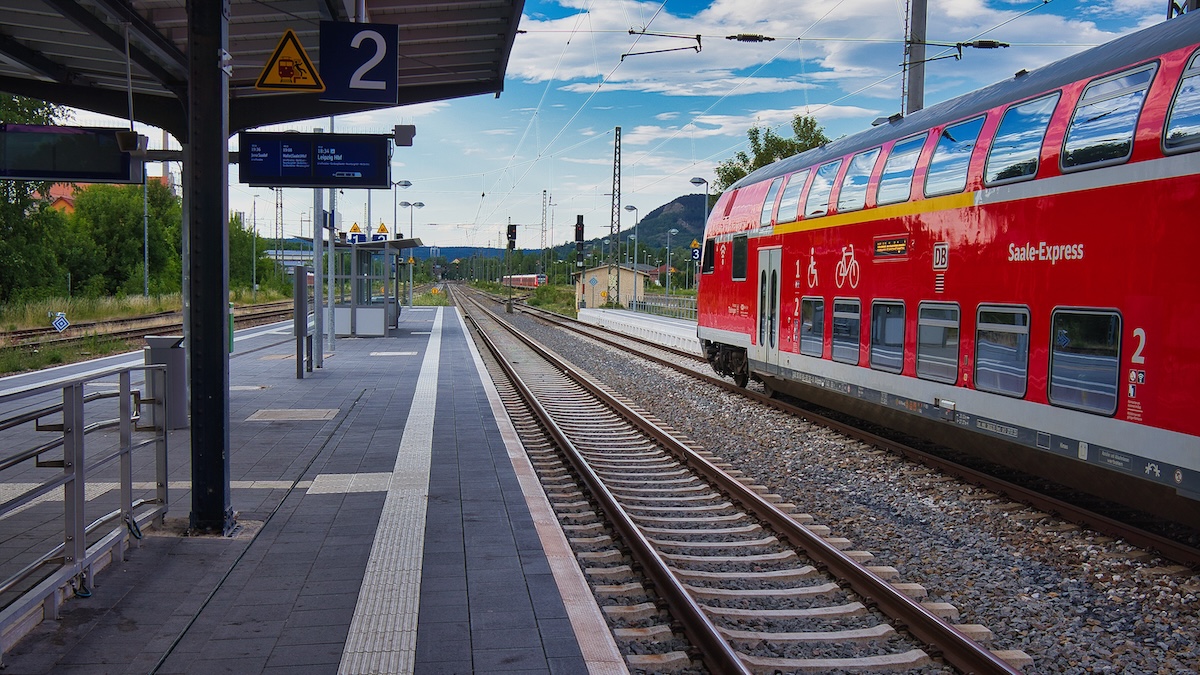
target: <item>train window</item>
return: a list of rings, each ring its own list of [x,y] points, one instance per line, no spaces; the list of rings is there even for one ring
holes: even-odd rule
[[[733,238],[732,255],[732,280],[742,281],[746,280],[748,253],[748,241],[746,235],[740,235]]]
[[[875,204],[891,204],[907,201],[912,192],[913,171],[917,169],[917,161],[921,156],[921,148],[925,146],[925,135],[905,139],[892,146],[892,150],[883,166],[883,174],[879,179],[879,192],[875,196]]]
[[[1033,177],[1037,171],[1041,147],[1053,113],[1061,94],[1056,92],[1050,95],[1011,107],[1004,114],[990,148],[984,172],[984,182],[988,185],[1008,183]]]
[[[954,305],[929,303],[919,305],[917,337],[916,368],[918,377],[953,384],[957,382],[958,373],[959,331],[959,308]]]
[[[976,356],[975,385],[977,389],[1021,398],[1026,394],[1028,367],[1030,319],[1028,310],[1024,308],[986,306],[979,308],[976,326]]]
[[[1190,62],[1182,77],[1169,114],[1163,139],[1164,149],[1168,152],[1177,152],[1195,149],[1200,146],[1200,52]]]
[[[860,311],[860,302],[856,300],[841,300],[835,299],[832,327],[832,356],[834,360],[850,364],[857,365],[859,360]]]
[[[804,212],[806,217],[816,217],[825,215],[828,211],[829,201],[834,181],[843,161],[839,159],[821,166],[817,170],[808,194]]]
[[[1157,68],[1157,63],[1150,63],[1130,71],[1098,80],[1085,88],[1066,133],[1061,159],[1063,171],[1120,163],[1127,159],[1132,151],[1134,132],[1147,92]]]
[[[776,178],[770,186],[760,213],[760,227],[770,227],[772,223],[772,216],[774,209],[775,199],[784,178]]]
[[[1114,312],[1071,310],[1059,310],[1052,315],[1049,401],[1056,405],[1108,415],[1116,412],[1120,370],[1120,342],[1121,316]]]
[[[809,175],[810,171],[806,169],[790,176],[781,196],[776,219],[777,224],[789,223],[798,220],[799,199]]]
[[[824,300],[819,298],[804,298],[801,303],[800,352],[807,355],[819,357],[823,356],[824,338]]]
[[[926,197],[960,192],[965,188],[970,160],[978,136],[983,126],[984,117],[980,116],[976,118],[947,127],[942,131],[930,161],[925,188]]]
[[[717,244],[715,239],[710,239],[705,242],[701,267],[701,274],[712,274],[715,268],[715,249]]]
[[[905,309],[902,302],[878,301],[872,304],[870,347],[870,364],[872,368],[898,373],[902,371],[904,356],[904,323]]]
[[[881,149],[877,148],[857,154],[851,160],[841,186],[837,203],[838,212],[858,210],[864,208],[868,183]]]

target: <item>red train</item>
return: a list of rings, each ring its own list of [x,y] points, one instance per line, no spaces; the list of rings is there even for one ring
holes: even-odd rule
[[[522,274],[520,275],[507,275],[501,278],[501,284],[507,287],[509,286],[517,288],[535,288],[547,284],[547,275],[543,274]]]
[[[1113,497],[1121,494],[1140,506],[1200,524],[1200,271],[1193,269],[1200,247],[1200,14],[1193,12],[1055,63],[764,167],[730,187],[716,203],[706,227],[698,300],[698,335],[712,368],[745,386],[748,380],[882,422]]]

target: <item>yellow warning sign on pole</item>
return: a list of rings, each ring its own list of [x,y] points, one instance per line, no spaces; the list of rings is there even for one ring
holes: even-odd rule
[[[350,229],[349,228],[349,233],[360,233],[362,232],[357,223],[353,223]]]
[[[267,62],[254,87],[259,90],[278,90],[320,92],[325,91],[325,86],[295,33],[291,29],[287,29],[273,53]]]
[[[386,234],[390,233],[382,221],[376,231],[379,234]]]

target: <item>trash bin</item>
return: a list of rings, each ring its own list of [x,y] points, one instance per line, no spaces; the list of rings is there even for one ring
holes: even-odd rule
[[[147,345],[144,349],[144,363],[148,365],[166,365],[166,389],[164,401],[166,429],[179,429],[188,427],[188,405],[185,352],[182,346],[183,336],[152,336],[144,336]],[[163,395],[156,390],[153,378],[147,378],[147,392],[150,397],[158,398]]]

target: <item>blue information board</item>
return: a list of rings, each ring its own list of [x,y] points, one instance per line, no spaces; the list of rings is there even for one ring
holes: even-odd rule
[[[308,134],[284,132],[242,132],[239,136],[239,181],[254,186],[281,187],[390,188],[390,135],[330,134]]]

